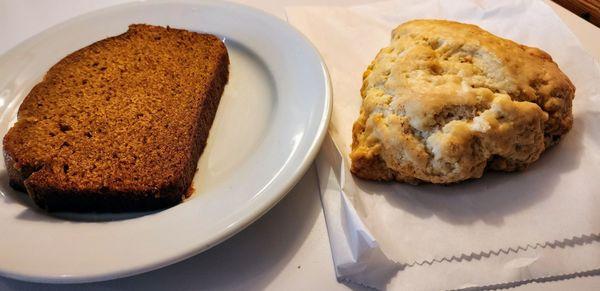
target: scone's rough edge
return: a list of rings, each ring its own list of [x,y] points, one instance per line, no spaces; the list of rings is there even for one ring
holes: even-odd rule
[[[219,40],[223,52],[220,57],[202,105],[202,109],[196,118],[194,143],[191,150],[192,154],[180,176],[175,178],[161,188],[149,188],[140,191],[128,192],[109,191],[101,193],[97,191],[78,191],[59,189],[55,189],[51,187],[37,187],[27,183],[27,177],[37,170],[25,165],[17,169],[15,157],[7,150],[5,145],[8,134],[3,137],[3,148],[10,186],[19,191],[25,191],[37,206],[49,212],[67,211],[72,212],[113,212],[148,211],[167,208],[179,204],[190,194],[188,190],[195,174],[198,161],[206,145],[210,130],[215,117],[222,94],[229,77],[229,57],[225,45]],[[100,40],[98,42],[127,37],[133,28],[138,27],[163,28],[145,24],[131,24],[127,32]],[[73,52],[65,57],[61,61],[78,52],[86,49],[96,44],[96,42]],[[168,30],[190,32],[186,30],[167,27]],[[214,35],[192,32],[198,34],[216,38]]]
[[[414,185],[424,183],[445,184],[449,185],[459,183],[463,181],[450,181],[446,182],[422,180],[415,177],[403,175],[387,166],[385,161],[379,155],[353,156],[354,149],[358,144],[356,137],[362,130],[362,125],[359,118],[354,123],[352,130],[352,150],[350,156],[351,164],[350,169],[351,173],[357,177],[368,180],[389,182],[391,181],[402,182]],[[542,153],[551,147],[559,143],[562,138],[571,130],[573,122],[572,103],[575,97],[575,86],[549,54],[539,48],[526,46],[509,39],[498,36],[484,29],[477,25],[441,19],[414,19],[401,24],[393,30],[392,35],[394,35],[395,31],[402,26],[413,22],[428,21],[444,22],[465,25],[483,31],[503,40],[525,48],[536,50],[540,54],[537,58],[542,58],[554,64],[559,72],[565,76],[568,84],[567,92],[570,96],[569,103],[569,111],[560,122],[562,126],[558,131],[554,130],[553,134],[545,137],[545,142],[546,146]],[[367,84],[365,81],[371,73],[376,60],[385,48],[381,48],[362,75],[363,84],[360,89],[361,98],[364,99],[367,91]],[[504,171],[508,172],[525,170],[535,162],[525,165],[515,165],[499,171]],[[497,162],[495,158],[491,157],[483,172],[497,170],[493,165]],[[482,175],[471,177],[465,180],[480,178]]]

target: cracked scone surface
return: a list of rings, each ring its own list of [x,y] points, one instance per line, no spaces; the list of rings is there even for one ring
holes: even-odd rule
[[[351,158],[352,162],[351,171],[359,177],[375,180],[409,182],[453,183],[482,176],[485,169],[508,171],[520,170],[535,162],[545,149],[557,143],[572,126],[572,103],[575,87],[548,54],[536,48],[528,47],[496,36],[476,26],[443,20],[412,20],[393,29],[391,44],[381,50],[364,73],[361,91],[363,101],[359,117],[354,124]]]

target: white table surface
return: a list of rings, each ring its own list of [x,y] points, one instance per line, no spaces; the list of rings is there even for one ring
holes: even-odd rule
[[[97,283],[70,285],[54,285],[27,283],[0,277],[0,290],[166,290],[264,290],[364,290],[360,287],[338,283],[335,278],[324,218],[320,203],[315,170],[313,166],[294,189],[276,206],[258,221],[229,240],[205,252],[182,262],[151,272],[126,278]],[[86,0],[0,0],[0,55],[27,38],[51,26],[77,15],[131,0],[106,0],[102,1]],[[600,59],[600,30],[555,4],[549,4],[573,31],[585,47],[596,59]],[[536,283],[519,286],[517,290],[600,290],[600,276],[545,283]],[[322,4],[321,0],[250,0],[240,1],[285,19],[284,7],[289,5]],[[347,1],[335,0],[327,4],[355,4],[372,2],[369,0],[355,0]]]

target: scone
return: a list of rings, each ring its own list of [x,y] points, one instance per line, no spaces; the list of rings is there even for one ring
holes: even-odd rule
[[[523,169],[537,160],[545,149],[557,143],[572,126],[572,103],[575,87],[548,54],[536,48],[529,47],[495,36],[476,26],[443,20],[415,20],[402,24],[393,30],[391,44],[379,52],[364,74],[361,92],[363,100],[359,118],[353,126],[352,161],[351,172],[362,178],[387,181],[392,180],[411,183],[427,182],[446,184],[481,177],[485,169],[512,171]]]

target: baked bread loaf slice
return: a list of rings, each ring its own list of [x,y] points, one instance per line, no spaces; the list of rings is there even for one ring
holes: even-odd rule
[[[32,89],[19,108],[17,122],[4,137],[3,148],[11,186],[25,191],[38,206],[49,211],[101,212],[143,211],[168,207],[179,203],[185,198],[207,139],[224,87],[227,83],[229,59],[225,45],[216,36],[165,27],[137,24],[130,26],[126,33],[99,41],[75,52],[62,59],[48,71],[43,80]]]
[[[538,159],[545,149],[557,143],[572,126],[572,102],[575,90],[574,86],[548,54],[536,48],[528,47],[493,35],[476,26],[443,20],[415,20],[403,24],[393,30],[391,44],[379,52],[364,74],[361,94],[363,99],[360,115],[353,128],[352,159],[351,171],[359,177],[375,180],[409,182],[452,183],[481,176],[485,169],[511,171],[523,169]]]

